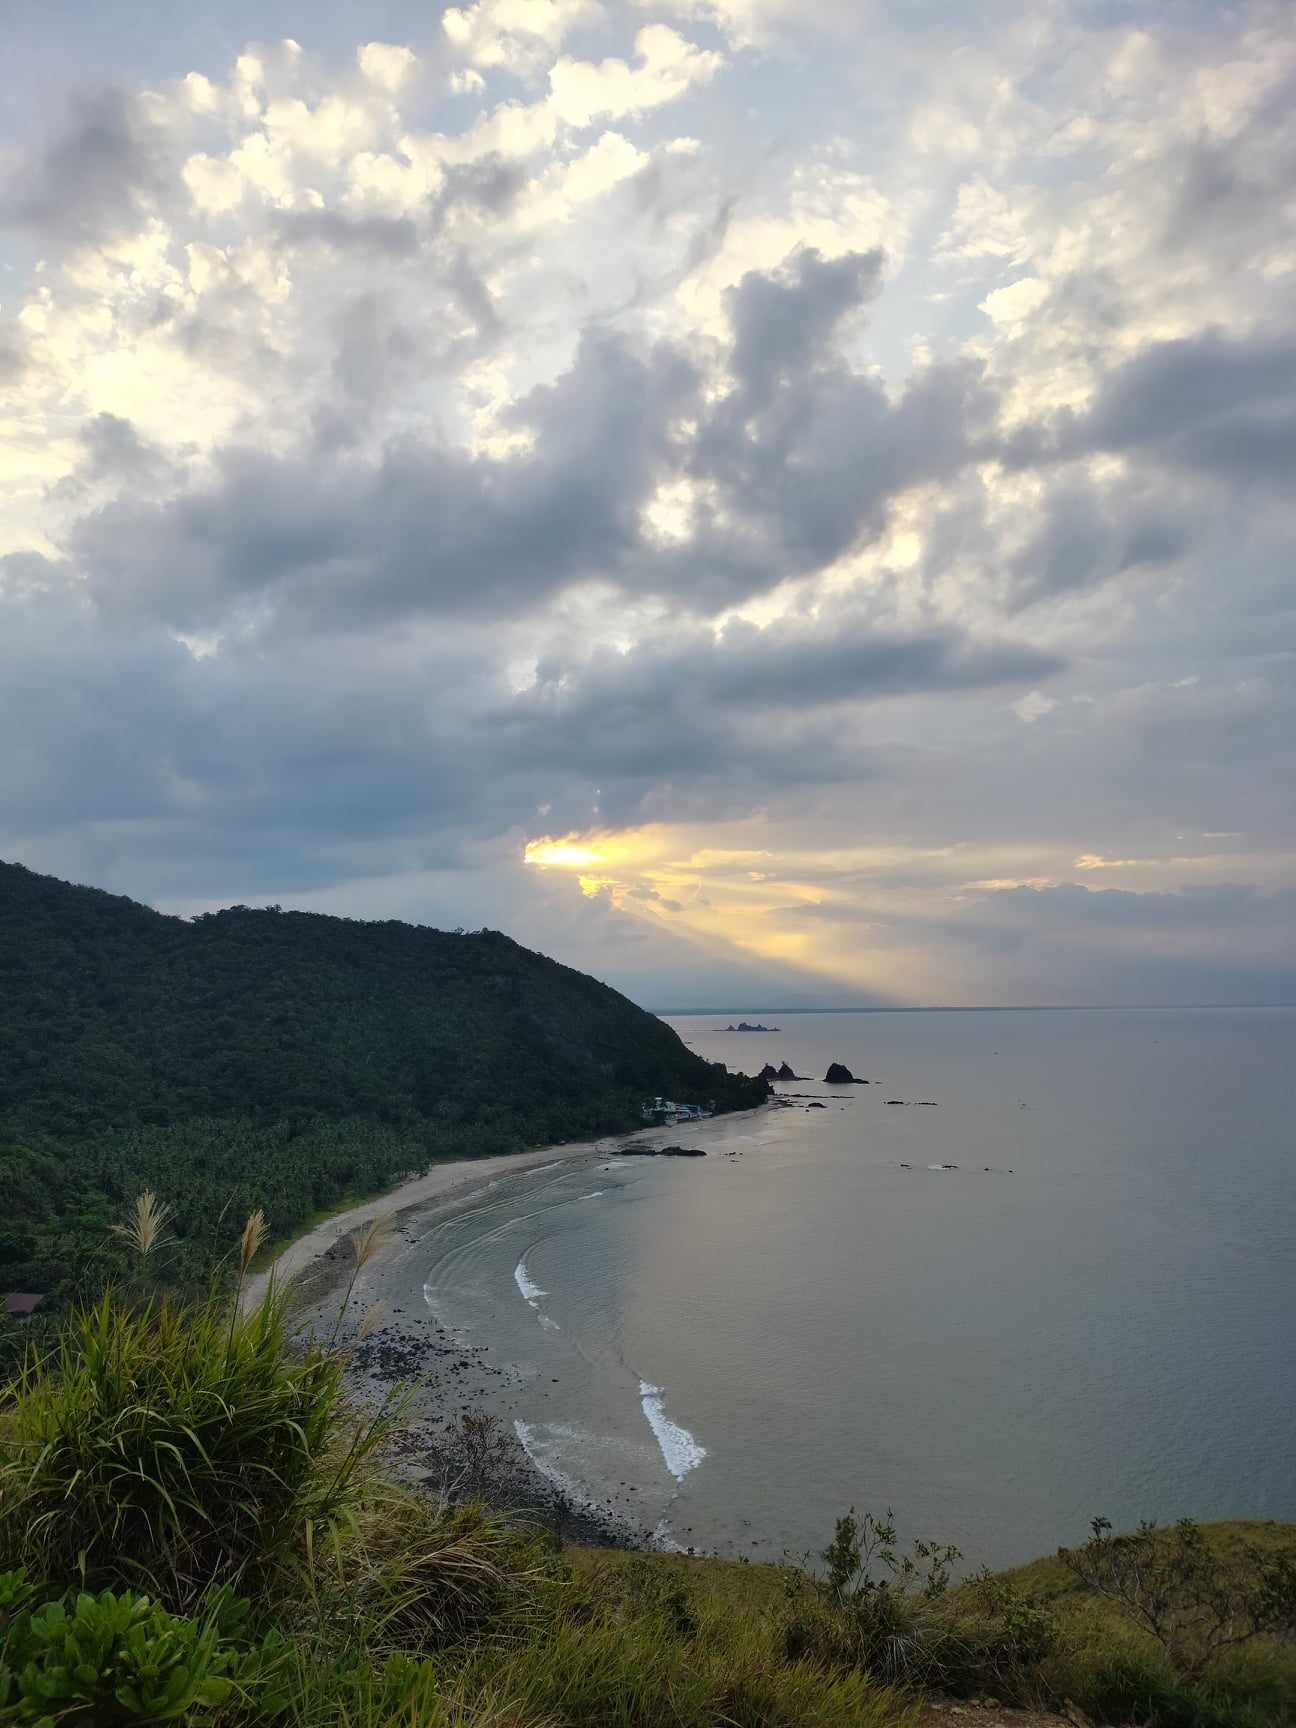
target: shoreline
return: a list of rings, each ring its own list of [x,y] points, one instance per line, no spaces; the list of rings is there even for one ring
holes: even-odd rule
[[[325,1324],[329,1306],[352,1275],[355,1260],[345,1246],[356,1231],[377,1217],[391,1225],[364,1268],[342,1322],[342,1341],[354,1355],[346,1374],[348,1399],[359,1409],[375,1406],[398,1385],[409,1386],[414,1400],[396,1455],[398,1472],[435,1495],[462,1473],[463,1418],[469,1411],[481,1414],[502,1370],[489,1361],[490,1340],[466,1348],[429,1315],[405,1313],[379,1300],[382,1323],[363,1333],[375,1282],[410,1245],[421,1222],[491,1186],[497,1178],[529,1170],[609,1157],[630,1141],[666,1147],[684,1136],[704,1140],[710,1123],[757,1116],[768,1104],[691,1124],[626,1130],[587,1141],[562,1143],[487,1158],[448,1160],[361,1205],[344,1208],[292,1240],[269,1266],[246,1281],[242,1298],[244,1311],[263,1301],[273,1276],[278,1291],[292,1290],[293,1326]],[[478,1487],[492,1505],[541,1520],[558,1535],[582,1545],[645,1549],[662,1546],[653,1530],[638,1525],[629,1513],[584,1497],[574,1485],[556,1481],[531,1455],[520,1434],[502,1433],[489,1475]]]
[[[245,1310],[255,1307],[264,1299],[272,1278],[282,1292],[357,1229],[376,1218],[397,1219],[403,1213],[436,1200],[453,1197],[460,1189],[509,1171],[525,1169],[545,1160],[558,1162],[599,1153],[609,1135],[598,1140],[567,1143],[481,1158],[448,1159],[363,1203],[340,1210],[291,1240],[268,1266],[246,1278],[240,1303]],[[381,1243],[370,1264],[380,1262],[391,1243]]]
[[[363,1203],[339,1210],[289,1241],[270,1265],[250,1275],[245,1281],[240,1304],[245,1311],[260,1304],[273,1278],[281,1291],[300,1278],[356,1230],[376,1217],[397,1221],[405,1214],[435,1201],[451,1199],[474,1184],[514,1170],[523,1170],[544,1162],[560,1163],[585,1157],[602,1157],[628,1140],[666,1142],[683,1132],[696,1133],[715,1121],[731,1122],[753,1116],[770,1107],[768,1103],[686,1125],[634,1128],[609,1133],[587,1141],[558,1143],[490,1157],[448,1159]],[[380,1244],[369,1263],[376,1268],[392,1250],[391,1238]]]

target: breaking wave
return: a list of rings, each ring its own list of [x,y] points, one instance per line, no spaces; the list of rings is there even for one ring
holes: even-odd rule
[[[640,1393],[643,1412],[656,1439],[667,1470],[678,1481],[702,1462],[707,1453],[690,1432],[666,1416],[662,1389],[645,1381],[640,1381]]]

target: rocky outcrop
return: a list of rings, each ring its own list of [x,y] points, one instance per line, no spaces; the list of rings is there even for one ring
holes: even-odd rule
[[[801,1080],[803,1077],[795,1073],[791,1066],[785,1060],[780,1066],[775,1077],[782,1080]]]
[[[618,1148],[618,1157],[636,1156],[649,1157],[704,1157],[708,1154],[702,1149],[691,1149],[678,1146],[657,1147],[645,1144],[628,1144]]]
[[[772,1081],[781,1077],[779,1070],[775,1069],[772,1064],[766,1063],[758,1075],[759,1080]]]
[[[846,1065],[834,1061],[829,1067],[824,1078],[826,1083],[835,1085],[842,1084],[870,1084],[867,1080],[857,1079]]]

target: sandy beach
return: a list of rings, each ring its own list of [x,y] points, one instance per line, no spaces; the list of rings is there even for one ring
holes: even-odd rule
[[[603,1155],[628,1137],[624,1133],[586,1142],[573,1142],[492,1157],[446,1161],[402,1183],[384,1195],[336,1213],[292,1241],[269,1266],[249,1277],[243,1289],[243,1307],[254,1307],[263,1299],[272,1276],[281,1287],[301,1275],[346,1237],[376,1217],[395,1219],[408,1211],[425,1208],[432,1202],[454,1198],[462,1191],[502,1173],[526,1169],[532,1165]],[[370,1264],[376,1266],[393,1244],[384,1241]]]
[[[515,1366],[496,1355],[493,1338],[467,1344],[443,1327],[418,1299],[423,1235],[459,1207],[470,1206],[499,1180],[536,1169],[597,1163],[635,1146],[708,1145],[718,1126],[758,1112],[739,1112],[710,1121],[631,1131],[493,1157],[447,1161],[360,1205],[337,1212],[290,1243],[273,1262],[246,1282],[242,1303],[249,1308],[264,1298],[272,1275],[280,1289],[291,1285],[294,1326],[306,1332],[326,1331],[336,1324],[338,1301],[355,1268],[349,1237],[377,1217],[390,1224],[357,1280],[339,1333],[349,1352],[348,1392],[357,1408],[372,1408],[400,1384],[410,1399],[396,1466],[438,1494],[462,1471],[461,1425],[466,1415],[483,1411],[521,1383]],[[569,1539],[628,1546],[653,1546],[652,1533],[636,1521],[631,1507],[576,1502],[536,1468],[505,1422],[488,1477],[477,1485],[492,1501],[542,1518]]]
[[[566,1142],[494,1157],[448,1160],[402,1183],[385,1194],[336,1213],[289,1243],[269,1266],[258,1270],[244,1283],[243,1307],[253,1307],[263,1299],[272,1275],[280,1287],[300,1277],[353,1232],[378,1216],[395,1221],[438,1202],[449,1202],[494,1177],[538,1165],[606,1156],[629,1140],[663,1147],[683,1139],[704,1144],[716,1125],[755,1116],[768,1105],[753,1110],[728,1113],[719,1117],[657,1128],[629,1129],[583,1142]],[[376,1270],[395,1247],[391,1236],[381,1243],[369,1266]]]

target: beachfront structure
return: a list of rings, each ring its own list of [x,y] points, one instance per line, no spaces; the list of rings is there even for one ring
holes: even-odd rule
[[[643,1103],[641,1107],[641,1113],[645,1121],[668,1124],[684,1121],[701,1119],[711,1114],[711,1110],[700,1106],[674,1102],[658,1096]]]

